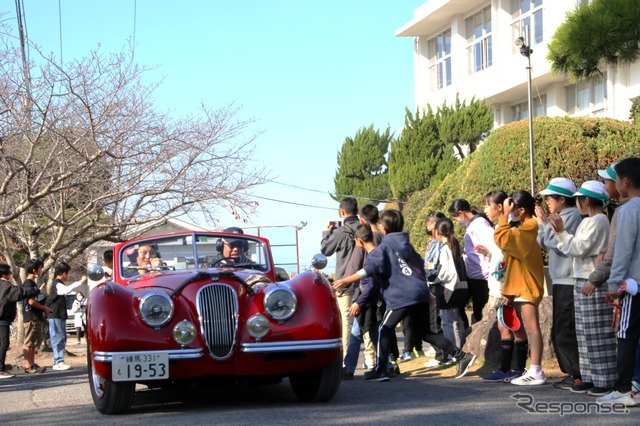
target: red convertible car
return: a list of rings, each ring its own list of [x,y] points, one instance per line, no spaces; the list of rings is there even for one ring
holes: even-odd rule
[[[90,292],[87,310],[87,352],[91,393],[97,410],[105,415],[129,411],[133,403],[136,383],[156,388],[198,384],[207,385],[232,381],[272,383],[288,378],[295,393],[301,401],[329,401],[335,394],[340,384],[342,363],[340,318],[336,301],[329,283],[322,275],[310,271],[302,273],[287,281],[278,281],[268,240],[256,236],[219,232],[183,232],[128,241],[115,246],[112,281],[105,281]],[[103,270],[95,264],[89,271],[90,279],[103,280]],[[326,265],[326,258],[314,257],[314,267],[321,269]]]

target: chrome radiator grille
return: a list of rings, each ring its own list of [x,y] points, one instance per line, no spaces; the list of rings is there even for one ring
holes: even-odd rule
[[[238,324],[238,299],[236,291],[230,286],[223,284],[214,284],[203,287],[199,290],[197,298],[197,305],[200,323],[205,342],[212,357],[216,359],[226,359],[231,355],[234,347]]]

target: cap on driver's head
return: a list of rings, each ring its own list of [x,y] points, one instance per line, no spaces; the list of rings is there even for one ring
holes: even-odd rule
[[[223,230],[224,232],[228,232],[240,234],[244,234],[243,230],[241,228],[237,227],[228,227]]]

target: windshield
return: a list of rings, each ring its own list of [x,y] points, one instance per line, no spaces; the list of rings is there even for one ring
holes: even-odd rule
[[[269,267],[268,251],[262,242],[241,234],[227,235],[212,235],[191,234],[160,238],[152,238],[124,246],[120,253],[120,275],[126,278],[157,271],[236,267],[267,271]]]

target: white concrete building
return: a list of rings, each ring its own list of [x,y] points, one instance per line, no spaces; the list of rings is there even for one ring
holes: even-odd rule
[[[632,100],[640,95],[640,63],[606,70],[604,78],[597,81],[581,81],[575,84],[565,77],[551,74],[550,65],[547,60],[547,45],[559,25],[563,22],[567,12],[586,0],[429,0],[415,10],[413,19],[397,30],[396,36],[415,37],[414,67],[415,71],[415,107],[431,106],[435,109],[445,101],[452,105],[458,92],[462,100],[474,97],[492,101],[496,126],[528,118],[527,89],[527,59],[514,44],[515,40],[529,32],[531,44],[533,116],[604,116],[628,121]]]

